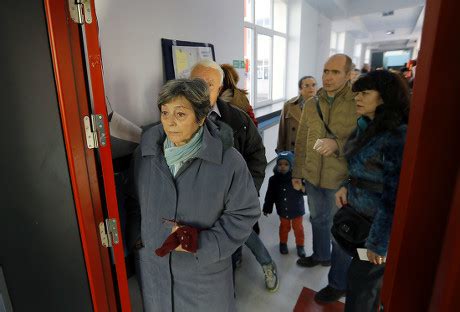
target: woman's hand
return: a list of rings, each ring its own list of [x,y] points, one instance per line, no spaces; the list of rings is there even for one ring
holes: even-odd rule
[[[347,188],[345,187],[341,187],[335,194],[335,199],[337,207],[341,208],[342,206],[347,204]]]
[[[367,256],[370,262],[376,265],[380,265],[386,262],[386,257],[381,256],[377,254],[370,250],[367,250]]]
[[[178,247],[175,248],[175,251],[185,252],[189,252],[188,251],[182,248],[181,244],[179,244]],[[172,228],[171,234],[172,233],[173,233],[181,226],[175,225]]]

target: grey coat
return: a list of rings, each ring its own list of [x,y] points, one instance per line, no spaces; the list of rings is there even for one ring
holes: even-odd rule
[[[135,192],[138,202],[137,209],[131,210],[128,219],[129,230],[134,237],[141,237],[144,247],[139,250],[141,283],[145,311],[235,311],[231,257],[232,253],[245,242],[260,214],[259,201],[253,180],[242,156],[232,146],[231,128],[224,127],[219,131],[213,123],[207,121],[203,133],[202,147],[197,158],[185,164],[173,179],[164,157],[162,146],[165,139],[165,135],[162,125],[155,126],[143,134],[140,146],[136,151],[134,157],[134,178]],[[171,232],[171,227],[164,223],[162,219],[175,219],[179,223],[200,228],[198,249],[196,254],[174,251],[161,259],[153,251],[160,247]]]

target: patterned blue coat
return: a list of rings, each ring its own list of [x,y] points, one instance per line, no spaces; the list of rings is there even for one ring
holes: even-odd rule
[[[348,203],[359,213],[373,220],[369,235],[366,244],[366,248],[380,255],[385,256],[387,252],[392,224],[402,160],[403,150],[405,142],[407,125],[402,125],[394,131],[388,131],[377,135],[355,153],[347,158],[348,162],[349,175],[356,178],[376,183],[383,184],[383,193],[377,193],[363,188],[359,188],[345,182],[341,185],[348,187]],[[353,138],[357,137],[356,131],[350,138],[349,143],[353,144]]]

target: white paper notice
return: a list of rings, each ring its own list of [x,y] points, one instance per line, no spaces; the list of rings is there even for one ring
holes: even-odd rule
[[[368,257],[367,256],[367,249],[363,248],[357,248],[357,250],[360,260],[365,261],[369,261]]]

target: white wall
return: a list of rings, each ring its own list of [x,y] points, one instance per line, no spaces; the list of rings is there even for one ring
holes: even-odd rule
[[[317,46],[316,69],[316,76],[320,87],[322,84],[321,80],[324,63],[325,63],[329,56],[330,46],[330,39],[332,27],[332,21],[323,15],[319,15],[319,18],[317,34],[317,40],[316,42]]]
[[[192,1],[176,0],[163,1],[159,0],[139,0],[133,1],[111,0],[96,0],[96,4],[104,70],[104,80],[106,94],[113,109],[123,116],[139,125],[145,125],[159,119],[158,110],[156,106],[157,94],[164,81],[163,66],[161,47],[161,38],[211,43],[215,46],[216,62],[221,63],[231,63],[235,59],[239,60],[243,59],[243,1],[209,0]]]
[[[321,77],[324,63],[329,56],[331,24],[330,20],[322,15],[304,0],[289,0],[289,44],[287,94],[288,99],[298,94],[298,82],[299,78],[305,75],[312,75],[317,79],[319,87],[321,84]]]
[[[316,63],[318,51],[318,46],[317,46],[319,23],[320,19],[320,15],[317,11],[304,1],[303,0],[302,7],[302,17],[301,38],[301,42],[300,49],[301,53],[299,65],[299,78],[306,75],[310,75],[315,77],[319,84],[321,84],[321,76],[317,75],[316,67]]]
[[[294,96],[298,94],[298,89],[297,84],[298,80],[302,74],[299,71],[299,58],[301,57],[300,48],[302,17],[302,0],[290,0],[288,8],[288,43],[287,66],[286,98],[289,99]]]
[[[354,36],[351,35],[350,32],[346,32],[345,35],[345,39],[344,54],[348,55],[349,57],[353,59],[354,54],[355,40]]]

